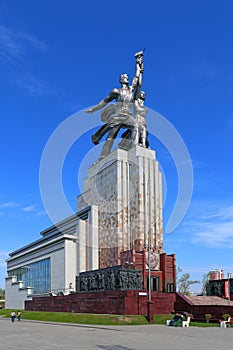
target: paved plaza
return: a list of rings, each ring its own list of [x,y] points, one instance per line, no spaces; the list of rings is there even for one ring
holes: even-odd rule
[[[59,349],[70,350],[74,349],[101,350],[170,350],[200,350],[211,350],[225,348],[231,348],[233,340],[233,329],[213,328],[204,328],[194,327],[184,328],[168,327],[164,325],[130,326],[102,326],[80,325],[64,324],[28,321],[25,320],[12,322],[8,319],[1,318],[0,321],[0,348],[5,350],[20,349],[28,350],[35,349],[46,350]]]

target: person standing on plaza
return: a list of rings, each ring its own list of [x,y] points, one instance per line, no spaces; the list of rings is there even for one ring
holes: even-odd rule
[[[18,321],[22,320],[21,319],[21,311],[18,311],[17,316]]]
[[[11,315],[11,321],[14,322],[16,315],[14,311],[12,311],[10,315]]]

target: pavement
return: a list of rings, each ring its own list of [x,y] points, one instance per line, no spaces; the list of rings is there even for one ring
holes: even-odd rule
[[[8,319],[0,318],[0,349],[7,350],[17,349],[30,350],[34,349],[45,350],[61,349],[67,350],[78,349],[97,350],[165,350],[218,350],[222,348],[231,348],[233,341],[233,328],[208,327],[204,328],[198,327],[189,327],[185,328],[177,327],[168,327],[164,325],[128,326],[103,326],[85,325],[32,321],[23,320],[12,322]]]

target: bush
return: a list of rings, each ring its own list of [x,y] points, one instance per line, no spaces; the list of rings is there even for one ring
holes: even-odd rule
[[[205,314],[206,322],[209,323],[209,321],[212,317],[212,315],[210,314]]]
[[[223,320],[227,321],[230,316],[231,318],[231,315],[229,314],[223,314],[222,316]]]

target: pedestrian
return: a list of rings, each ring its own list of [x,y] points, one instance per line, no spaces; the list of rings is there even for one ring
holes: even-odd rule
[[[14,311],[12,311],[11,314],[11,321],[14,322],[16,315]]]
[[[22,320],[21,319],[21,313],[22,312],[18,311],[17,316],[18,321]]]

